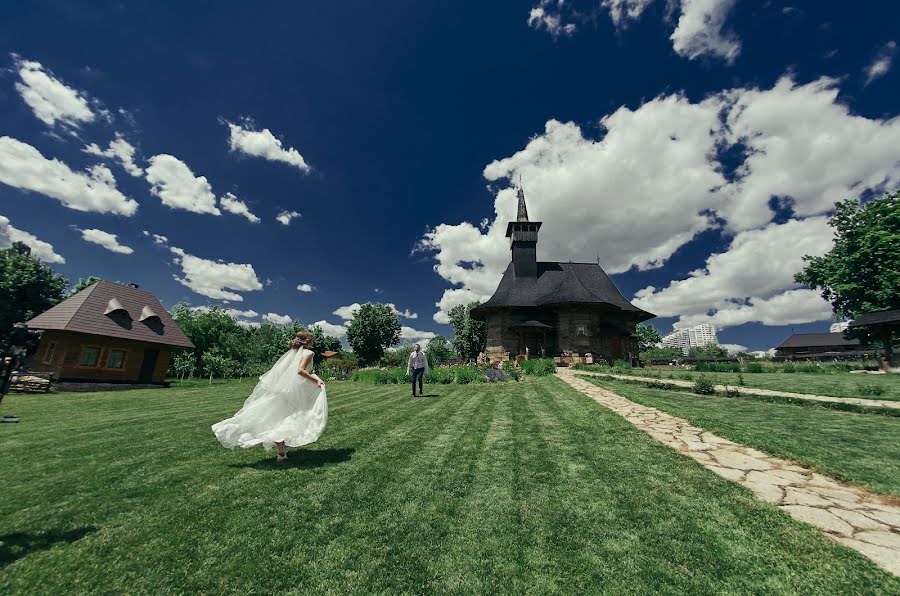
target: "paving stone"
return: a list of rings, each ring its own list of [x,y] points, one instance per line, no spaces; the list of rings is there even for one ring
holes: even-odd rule
[[[842,544],[859,552],[872,560],[888,571],[900,577],[900,551],[845,537],[832,535],[833,538]]]
[[[870,510],[865,510],[865,515],[873,518],[881,522],[889,525],[897,529],[900,529],[900,509],[897,509],[896,512],[892,513],[880,510]]]
[[[858,512],[835,507],[828,510],[838,517],[849,523],[855,528],[861,530],[883,530],[889,527]]]
[[[825,506],[829,506],[833,505],[832,501],[826,499],[821,496],[814,493],[809,490],[793,487],[786,487],[785,494],[784,505],[805,505],[813,507]]]
[[[859,494],[848,488],[842,488],[838,489],[821,487],[815,487],[815,491],[820,494],[842,502],[843,503],[854,503],[859,502],[861,498]]]
[[[767,472],[775,477],[785,480],[789,484],[802,483],[807,480],[807,475],[802,473],[801,474],[802,468],[798,468],[798,471],[790,470],[786,468],[774,470]]]
[[[785,496],[781,488],[768,482],[754,482],[749,480],[749,474],[747,479],[740,484],[753,491],[756,496],[763,500],[772,504],[779,504]]]
[[[713,457],[724,467],[728,467],[747,471],[754,470],[767,470],[772,468],[772,465],[765,461],[728,449],[721,449],[713,452]]]
[[[797,520],[810,524],[828,532],[831,532],[850,537],[853,533],[853,529],[851,525],[824,509],[800,505],[784,505],[779,508],[788,513]]]
[[[725,479],[733,481],[742,481],[746,473],[742,471],[730,468],[726,468],[716,465],[706,465],[707,468]]]
[[[868,543],[893,549],[900,551],[900,534],[884,531],[863,531],[855,534],[854,538]]]
[[[801,482],[805,479],[802,475],[792,472],[787,473],[797,477],[795,478],[790,476],[784,477],[785,472],[779,470],[757,471],[748,472],[747,480],[751,482],[764,483],[780,486],[786,486],[797,482]]]

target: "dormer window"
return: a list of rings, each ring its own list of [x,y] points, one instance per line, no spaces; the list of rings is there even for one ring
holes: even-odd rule
[[[113,297],[115,298],[111,298],[105,311],[104,314],[107,315],[113,314],[129,316],[128,312],[117,298]]]
[[[144,306],[142,310],[141,315],[138,321],[145,322],[161,322],[160,318],[150,306]]]

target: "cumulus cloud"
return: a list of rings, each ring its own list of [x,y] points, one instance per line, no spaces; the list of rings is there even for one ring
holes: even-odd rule
[[[234,194],[229,192],[224,195],[220,198],[220,205],[225,211],[242,216],[252,223],[258,223],[262,220],[252,213],[251,213],[247,205],[242,201],[237,198]]]
[[[296,288],[299,292],[306,293],[312,292],[315,288],[311,285],[307,283],[301,283]]]
[[[638,19],[643,12],[654,0],[601,0],[600,5],[608,10],[611,19],[617,28],[625,28],[630,21]]]
[[[111,252],[128,255],[134,252],[132,248],[120,244],[116,235],[97,229],[84,229],[80,230],[82,239],[90,243],[96,244]]]
[[[751,237],[740,233],[758,230],[774,236],[772,202],[780,203],[789,219],[808,220],[801,227],[824,231],[822,215],[828,213],[836,201],[900,186],[900,119],[883,120],[860,117],[838,102],[836,82],[825,77],[801,86],[786,76],[770,89],[736,88],[694,103],[679,94],[658,97],[633,110],[623,106],[601,120],[603,134],[596,140],[585,137],[577,124],[548,121],[544,131],[513,156],[490,163],[483,173],[489,181],[523,182],[532,220],[544,220],[539,247],[540,260],[594,261],[599,251],[601,265],[610,273],[621,273],[633,267],[643,270],[662,266],[672,254],[702,231],[719,228],[734,239],[731,251]],[[446,324],[450,307],[491,297],[510,258],[505,226],[516,215],[515,189],[503,188],[495,195],[493,216],[484,228],[468,222],[438,225],[424,235],[418,248],[434,252],[436,272],[452,285],[439,300],[435,321]],[[779,272],[764,292],[741,289],[739,293],[711,298],[698,289],[706,286],[691,277],[687,286],[696,292],[696,301],[721,313],[711,321],[702,313],[683,309],[692,304],[679,298],[676,308],[663,308],[674,288],[642,306],[662,316],[683,316],[682,321],[709,322],[741,319],[778,324],[778,315],[766,309],[779,303],[785,307],[785,321],[818,320],[827,312],[817,294],[796,288],[791,276],[802,267],[798,260],[788,275]],[[797,256],[827,247],[827,236],[814,234],[815,247],[783,238]],[[713,266],[720,262],[743,268],[734,257],[710,258]],[[724,154],[742,157],[736,168],[725,168]]]
[[[555,38],[565,35],[572,35],[576,29],[575,23],[564,23],[559,12],[553,12],[552,5],[556,3],[555,0],[541,0],[540,4],[531,9],[527,22],[529,26],[537,30],[544,29]]]
[[[897,43],[894,41],[889,41],[877,53],[872,63],[867,66],[865,70],[866,77],[865,84],[868,85],[876,79],[883,77],[891,70],[893,60],[897,52]]]
[[[120,133],[116,133],[116,138],[111,141],[107,149],[102,149],[95,143],[91,143],[82,150],[87,153],[101,157],[113,159],[117,160],[128,173],[135,177],[141,177],[144,173],[142,169],[136,165],[134,161],[135,149],[131,144],[124,139]]]
[[[687,279],[674,281],[669,286],[658,291],[652,286],[640,290],[635,297],[634,304],[659,316],[680,318],[674,327],[681,328],[704,322],[723,328],[755,320],[777,325],[802,322],[797,320],[799,307],[809,308],[805,316],[811,320],[819,320],[822,315],[829,316],[831,306],[819,297],[819,301],[809,300],[808,290],[799,292],[793,277],[803,266],[803,255],[822,255],[831,249],[834,235],[826,217],[816,217],[803,220],[795,220],[737,234],[726,251],[709,257],[704,268],[693,271]],[[766,309],[771,301],[785,308],[782,315],[786,320],[779,320],[779,312]]]
[[[286,163],[297,168],[303,172],[308,172],[310,167],[299,152],[294,147],[284,148],[281,141],[273,135],[268,128],[258,131],[252,129],[252,122],[245,121],[243,126],[232,123],[227,123],[230,131],[229,143],[231,151],[269,160]]]
[[[275,219],[282,224],[286,226],[290,224],[293,219],[301,217],[301,213],[294,211],[285,211],[280,212]]]
[[[676,29],[671,36],[674,50],[680,55],[691,60],[707,55],[723,59],[731,64],[740,53],[741,43],[735,34],[726,30],[726,20],[734,5],[736,0],[681,0],[681,12]]]
[[[75,172],[59,160],[45,158],[35,147],[7,136],[0,137],[0,182],[19,189],[36,192],[57,200],[67,207],[75,210],[117,214],[131,216],[137,211],[138,203],[122,194],[117,188],[114,176],[109,169],[101,165],[94,166],[85,172]]]
[[[160,235],[151,233],[144,229],[143,234],[144,236],[152,238],[155,244],[162,245],[166,245],[168,242],[168,237]]]
[[[347,321],[351,320],[355,314],[357,310],[361,307],[361,303],[352,303],[354,304],[339,307],[332,313]],[[400,317],[410,319],[417,319],[419,314],[412,312],[408,309],[401,311],[392,303],[385,304],[390,308],[393,313]]]
[[[748,347],[740,344],[719,344],[721,348],[727,349],[729,355],[733,356],[739,353],[747,353]]]
[[[288,315],[282,315],[275,313],[267,313],[262,316],[264,321],[268,322],[273,324],[282,326],[291,324],[293,322],[293,318]]]
[[[346,337],[347,329],[346,325],[332,324],[324,320],[323,320],[310,324],[310,328],[320,327],[325,335],[336,337],[343,340]]]
[[[15,83],[15,88],[37,118],[49,126],[53,126],[58,123],[74,128],[94,120],[96,114],[91,110],[88,98],[82,93],[64,84],[43,67],[39,62],[22,60],[17,60],[15,65],[18,70],[19,81]]]
[[[27,232],[18,229],[12,226],[9,219],[0,215],[0,248],[8,248],[15,242],[21,242],[30,247],[33,255],[45,263],[64,264],[66,261],[61,255],[57,254],[51,244],[40,240],[35,236]]]
[[[173,260],[175,264],[180,265],[183,277],[173,276],[175,280],[199,294],[213,299],[239,302],[243,301],[243,297],[235,291],[253,291],[260,290],[262,286],[257,277],[252,265],[218,262],[194,256],[177,247],[171,247],[170,250],[174,256]]]
[[[430,340],[437,335],[433,332],[417,330],[411,327],[406,326],[402,326],[401,329],[400,339],[401,343],[419,343],[424,350]]]
[[[162,154],[150,157],[149,164],[146,170],[146,179],[151,185],[151,193],[159,198],[164,205],[197,213],[206,213],[216,215],[220,215],[211,186],[204,176],[195,177],[190,168],[183,162],[172,155]]]

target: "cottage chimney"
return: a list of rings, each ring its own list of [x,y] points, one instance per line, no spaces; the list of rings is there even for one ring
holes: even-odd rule
[[[128,283],[127,286],[132,288],[137,289],[139,288],[139,285],[135,283]]]
[[[510,239],[513,265],[515,277],[520,278],[537,278],[536,246],[538,237],[538,232],[543,222],[533,222],[529,221],[523,188],[519,187],[518,192],[518,201],[516,222],[509,222],[506,235]]]

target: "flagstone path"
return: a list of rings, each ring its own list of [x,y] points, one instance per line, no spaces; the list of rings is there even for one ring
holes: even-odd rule
[[[760,499],[774,505],[797,520],[813,525],[835,540],[861,553],[889,572],[900,577],[900,507],[895,499],[885,498],[856,487],[848,486],[803,467],[717,436],[676,417],[656,409],[638,404],[577,377],[582,371],[560,368],[556,375],[570,385],[621,416],[657,440],[687,456],[722,477],[748,488]]]
[[[825,402],[843,403],[874,407],[882,407],[894,409],[900,409],[900,401],[854,398],[846,398],[780,391],[729,385],[727,389],[738,389],[740,393],[765,396],[785,397]],[[625,380],[651,381],[668,383],[682,387],[693,388],[693,382],[673,379],[624,375],[578,370],[577,374],[592,376],[608,376]],[[723,385],[716,385],[715,390],[724,392],[727,387]]]

